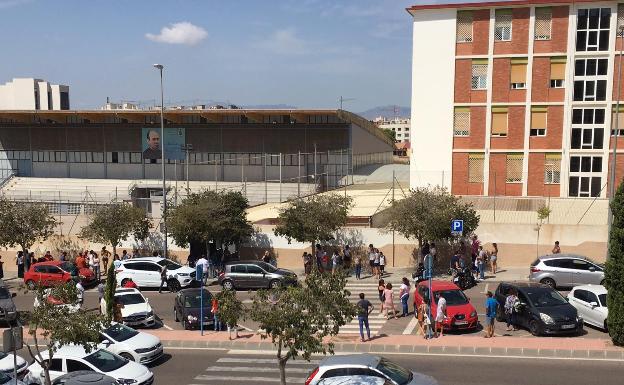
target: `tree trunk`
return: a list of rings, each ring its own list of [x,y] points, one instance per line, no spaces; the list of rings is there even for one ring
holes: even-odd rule
[[[282,357],[281,353],[282,349],[282,341],[280,340],[278,344],[278,348],[277,355],[278,363],[280,374],[280,384],[283,385],[287,385],[286,380],[286,375],[285,370],[287,359],[286,357]]]

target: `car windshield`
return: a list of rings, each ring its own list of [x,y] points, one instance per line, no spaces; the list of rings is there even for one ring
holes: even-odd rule
[[[119,295],[115,296],[115,300],[119,303],[123,304],[124,305],[131,305],[136,304],[145,303],[145,301],[144,297],[140,294],[125,294],[123,295]]]
[[[277,271],[277,267],[276,269],[273,265],[263,262],[257,262],[256,265],[260,267],[266,271],[270,273]]]
[[[157,263],[161,266],[167,266],[168,270],[176,270],[181,268],[182,266],[176,263],[166,259],[164,259],[160,261]]]
[[[201,305],[201,297],[199,292],[195,294],[186,295],[184,299],[184,304],[185,308],[199,308]],[[204,290],[203,295],[203,302],[204,308],[210,304],[211,297],[209,292]]]
[[[83,359],[88,362],[94,366],[99,370],[106,373],[116,370],[122,367],[128,363],[128,361],[118,356],[104,350],[98,350]]]
[[[602,307],[607,307],[607,294],[602,294],[598,295],[599,300]]]
[[[64,262],[60,264],[59,263],[59,267],[63,270],[67,272],[69,272],[72,270],[73,266],[74,265],[70,262]]]
[[[9,299],[11,296],[10,292],[4,287],[0,287],[0,299]]]
[[[412,378],[412,373],[404,368],[395,363],[384,358],[382,358],[376,368],[396,383],[400,385],[407,384]]]
[[[124,341],[133,337],[139,333],[137,331],[119,323],[110,325],[110,327],[104,330],[104,333],[114,340],[119,342]]]
[[[462,290],[443,290],[435,292],[436,297],[436,304],[439,298],[438,295],[441,294],[445,298],[448,306],[463,305],[469,303],[468,299],[465,295]]]
[[[526,293],[531,303],[536,307],[544,307],[557,306],[567,304],[567,301],[556,290],[549,288],[530,288]]]

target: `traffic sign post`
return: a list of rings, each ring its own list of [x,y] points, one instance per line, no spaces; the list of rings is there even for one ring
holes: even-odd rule
[[[200,283],[200,316],[199,320],[200,328],[200,335],[203,336],[203,325],[204,321],[203,308],[204,310],[203,301],[203,265],[197,265],[196,268],[196,278]]]
[[[462,235],[463,233],[463,227],[464,221],[460,219],[453,219],[451,222],[451,233],[454,235]]]

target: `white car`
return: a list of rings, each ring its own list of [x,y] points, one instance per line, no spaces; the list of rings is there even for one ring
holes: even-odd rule
[[[155,325],[155,319],[153,310],[149,303],[149,300],[143,296],[141,292],[137,289],[131,288],[117,288],[114,297],[116,302],[122,304],[121,312],[124,325],[151,327]],[[106,301],[103,297],[100,303],[100,310],[102,314],[106,314]]]
[[[145,366],[128,360],[108,351],[101,349],[96,349],[88,354],[82,346],[72,345],[67,345],[62,347],[54,353],[49,371],[51,380],[53,381],[64,374],[81,370],[86,370],[95,371],[109,376],[114,378],[121,383],[137,385],[151,385],[154,380],[153,373]],[[43,369],[38,363],[35,362],[29,366],[29,372],[25,379],[27,384],[43,384],[45,376]],[[43,359],[47,359],[49,356],[47,351],[42,352]]]
[[[577,309],[579,317],[582,317],[585,323],[602,329],[607,331],[607,318],[608,314],[607,303],[607,291],[605,287],[601,285],[585,285],[574,287],[568,294],[568,299],[570,304]]]
[[[7,374],[0,372],[0,385],[25,385],[22,381],[18,380],[16,380],[11,376]]]
[[[4,353],[0,351],[0,373],[8,375],[12,377],[14,370],[14,361],[13,354]],[[25,359],[24,359],[18,355],[16,356],[17,370],[17,376],[19,380],[24,377],[27,371],[27,367],[28,365]],[[0,381],[0,384],[4,384],[4,382]]]
[[[164,266],[167,266],[168,271],[167,276],[167,286],[170,291],[177,291],[192,284],[195,279],[196,270],[187,266],[183,266],[170,260],[160,257],[140,257],[126,260],[121,262],[120,266],[116,270],[116,275],[118,284],[123,287],[127,280],[131,279],[140,287],[159,287],[161,282],[161,272]]]
[[[394,385],[391,381],[384,378],[362,375],[351,375],[349,376],[343,376],[331,377],[320,380],[319,385]]]
[[[131,361],[147,364],[158,360],[163,354],[163,347],[159,338],[148,333],[140,332],[119,323],[113,323],[108,328],[104,329],[100,332],[101,341],[99,346]]]

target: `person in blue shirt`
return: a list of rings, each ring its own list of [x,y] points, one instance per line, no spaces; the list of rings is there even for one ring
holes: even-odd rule
[[[494,324],[496,316],[497,307],[498,305],[497,300],[493,298],[493,295],[491,291],[488,291],[486,295],[487,298],[485,302],[486,312],[486,317],[485,338],[489,338],[494,337]]]

